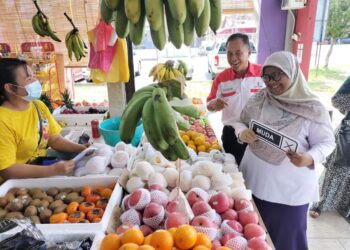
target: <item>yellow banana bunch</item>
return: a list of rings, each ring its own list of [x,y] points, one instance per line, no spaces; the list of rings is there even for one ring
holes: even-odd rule
[[[153,77],[153,81],[155,81],[162,82],[167,80],[176,78],[180,77],[184,77],[182,73],[177,69],[174,68],[174,61],[168,60],[165,64],[161,63],[156,64],[151,70],[149,74],[150,77]]]
[[[73,29],[73,30],[66,34],[65,43],[66,46],[68,50],[68,55],[70,60],[72,61],[73,53],[77,61],[80,61],[82,57],[86,57],[87,53],[85,49],[87,49],[87,47],[83,41],[82,37],[80,35],[78,30],[77,29]]]

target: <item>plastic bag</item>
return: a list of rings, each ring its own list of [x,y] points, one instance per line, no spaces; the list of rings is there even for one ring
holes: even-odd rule
[[[95,39],[92,42],[93,45],[96,52],[102,51],[106,49],[108,45],[110,39],[114,29],[113,28],[111,25],[106,23],[101,19],[100,21],[95,28],[91,31],[88,32],[94,32],[95,36],[94,35]]]
[[[127,48],[126,40],[118,38],[116,44],[116,52],[113,58],[113,60],[110,68],[108,73],[103,72],[103,70],[99,69],[91,69],[91,79],[92,79],[94,83],[104,83],[108,82],[110,83],[127,82],[129,81],[130,73],[128,65]]]
[[[70,242],[54,243],[48,242],[47,245],[47,250],[88,250],[91,248],[92,244],[92,239],[88,237],[85,238],[81,240],[78,240]]]

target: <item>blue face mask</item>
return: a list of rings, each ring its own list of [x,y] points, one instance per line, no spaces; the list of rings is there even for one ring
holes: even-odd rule
[[[35,80],[35,81],[22,88],[26,88],[25,89],[27,92],[27,96],[18,96],[20,97],[24,100],[29,102],[40,98],[42,92],[42,88],[40,82],[37,80]]]

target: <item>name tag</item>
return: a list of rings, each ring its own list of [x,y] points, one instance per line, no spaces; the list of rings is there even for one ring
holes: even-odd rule
[[[288,136],[281,133],[280,132],[254,120],[252,120],[250,126],[250,127],[255,133],[258,138],[268,143],[272,146],[276,148],[285,152],[291,151],[296,152],[297,152],[298,146],[298,141]]]

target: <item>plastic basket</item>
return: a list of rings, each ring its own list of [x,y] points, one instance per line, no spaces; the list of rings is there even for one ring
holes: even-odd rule
[[[114,147],[121,139],[120,138],[120,133],[119,129],[120,121],[120,117],[115,117],[102,121],[99,126],[100,134],[103,136],[105,143],[109,145]],[[139,143],[141,139],[142,135],[144,131],[143,126],[141,121],[139,121],[136,129],[135,134],[132,140],[132,145],[137,146],[138,146]]]

